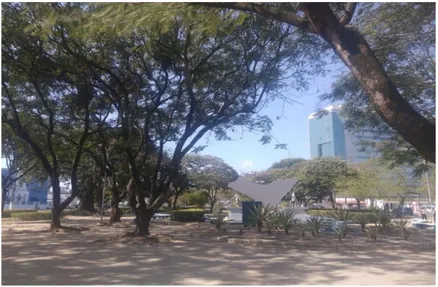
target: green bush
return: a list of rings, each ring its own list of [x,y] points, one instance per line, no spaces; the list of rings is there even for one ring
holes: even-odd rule
[[[330,217],[330,214],[332,214],[334,210],[335,209],[308,209],[307,212],[307,214],[313,216],[317,216]],[[373,210],[361,209],[362,210],[351,209],[353,210],[348,209],[349,213],[354,213],[354,214],[358,213],[373,214]]]
[[[181,209],[183,210],[179,210],[173,211],[171,213],[171,220],[185,222],[202,222],[204,221],[204,217],[205,211],[201,209]]]
[[[33,212],[22,212],[12,213],[10,217],[25,221],[29,221],[46,220],[51,220],[52,217],[51,212],[52,211],[41,211],[37,212],[35,211]]]
[[[63,212],[65,215],[76,216],[89,216],[94,215],[90,212],[85,210],[79,209],[75,209],[71,210],[66,210]]]
[[[2,213],[2,218],[11,218],[13,213],[23,213],[36,212],[35,210],[31,209],[27,210],[4,210]]]
[[[195,191],[197,192],[192,192],[188,194],[187,195],[187,201],[188,205],[193,206],[204,207],[208,202],[208,198],[205,192],[199,191]]]

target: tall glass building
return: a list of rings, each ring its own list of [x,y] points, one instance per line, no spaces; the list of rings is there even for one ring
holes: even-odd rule
[[[332,105],[323,109],[325,113],[317,112],[313,113],[308,117],[309,121],[309,126],[310,148],[311,158],[326,157],[335,157],[340,158],[352,163],[355,163],[367,160],[378,156],[377,152],[369,150],[362,151],[358,144],[361,140],[376,140],[372,133],[369,130],[354,134],[347,131],[344,126],[346,119],[340,115],[341,110],[341,106]]]

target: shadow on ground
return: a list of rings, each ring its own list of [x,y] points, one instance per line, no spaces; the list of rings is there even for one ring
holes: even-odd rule
[[[435,249],[403,250],[397,246],[390,248],[366,251],[342,250],[305,250],[268,247],[247,246],[230,243],[206,241],[193,238],[153,246],[142,244],[96,243],[96,239],[104,239],[131,230],[126,228],[102,227],[96,226],[96,219],[65,219],[64,224],[71,226],[89,227],[91,229],[80,233],[67,233],[49,234],[41,231],[47,228],[47,224],[39,222],[31,223],[3,222],[2,249],[2,284],[69,285],[87,284],[158,285],[220,285],[224,284],[243,285],[346,285],[435,285]],[[155,229],[169,230],[176,227],[168,226],[154,226]]]

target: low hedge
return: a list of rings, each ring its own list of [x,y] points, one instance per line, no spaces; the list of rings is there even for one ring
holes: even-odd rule
[[[11,215],[14,213],[22,213],[37,212],[33,209],[26,210],[22,209],[24,210],[4,210],[2,213],[2,218],[11,218]]]
[[[335,209],[308,209],[307,212],[308,215],[317,216],[327,216]],[[372,214],[373,212],[372,210],[362,209],[360,210],[354,209],[350,210],[348,210],[349,212],[354,214],[357,213],[367,213]]]
[[[202,222],[204,221],[204,217],[205,211],[201,209],[184,209],[180,210],[176,210],[171,212],[171,220],[185,222]]]
[[[25,221],[29,221],[46,220],[51,220],[52,216],[51,211],[38,211],[40,212],[35,211],[33,212],[22,212],[12,213],[10,217]],[[61,217],[63,216],[62,214]]]

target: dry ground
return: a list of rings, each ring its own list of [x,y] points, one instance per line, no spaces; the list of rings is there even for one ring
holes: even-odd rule
[[[304,241],[293,235],[284,236],[280,233],[269,236],[250,230],[239,236],[238,231],[217,232],[208,224],[153,223],[152,233],[173,235],[173,241],[149,245],[119,237],[132,229],[128,218],[116,227],[96,226],[97,218],[89,217],[68,217],[62,220],[64,225],[89,228],[81,232],[63,232],[52,234],[43,231],[48,227],[48,222],[21,222],[10,219],[2,219],[2,284],[10,285],[19,284],[58,285],[95,284],[104,285],[111,284],[136,285],[155,284],[178,285],[219,285],[223,284],[244,285],[379,285],[435,285],[435,233],[427,230],[413,230],[409,240],[405,241],[397,234],[381,237],[375,242],[368,241],[364,235],[357,231],[348,236],[341,244],[333,235],[324,234],[317,238],[310,237]]]

